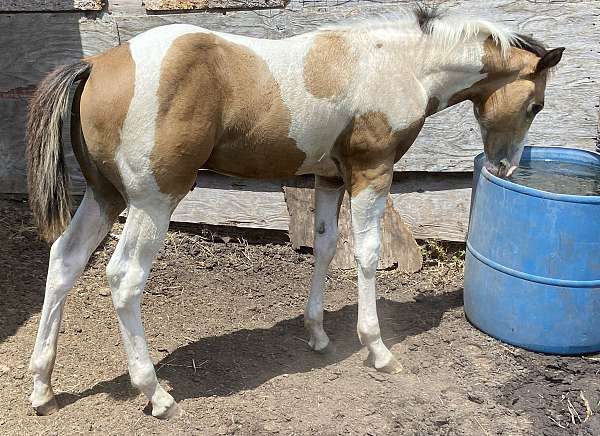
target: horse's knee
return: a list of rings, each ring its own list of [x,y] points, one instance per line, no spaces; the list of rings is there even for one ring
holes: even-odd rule
[[[381,245],[377,234],[373,236],[365,239],[357,243],[355,249],[355,260],[362,271],[366,273],[374,273],[377,267]]]
[[[316,257],[327,259],[332,259],[335,254],[338,236],[337,226],[328,225],[323,221],[316,225],[315,231],[314,248],[314,253]]]

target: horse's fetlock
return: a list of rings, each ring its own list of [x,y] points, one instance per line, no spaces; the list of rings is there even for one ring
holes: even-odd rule
[[[156,376],[153,365],[149,364],[136,364],[135,367],[130,366],[130,374],[132,385],[142,391],[149,390],[147,389],[152,388],[157,384]]]
[[[360,323],[357,328],[357,331],[361,344],[366,346],[367,345],[377,341],[380,339],[380,329],[378,323]]]

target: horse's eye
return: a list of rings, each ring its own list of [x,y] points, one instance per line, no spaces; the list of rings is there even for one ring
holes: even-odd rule
[[[531,114],[534,115],[538,114],[544,107],[542,104],[533,104],[531,107]]]

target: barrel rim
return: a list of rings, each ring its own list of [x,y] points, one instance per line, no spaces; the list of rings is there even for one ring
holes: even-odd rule
[[[590,196],[567,194],[560,194],[520,185],[509,180],[500,178],[492,174],[482,165],[481,174],[488,180],[497,185],[510,190],[531,196],[557,201],[588,204],[600,204],[600,196]],[[600,155],[590,151],[571,147],[537,147],[527,146],[525,149],[529,155],[534,148],[536,154],[545,150],[553,152],[563,152],[566,154],[577,154],[586,155],[592,157],[600,162]],[[474,158],[476,162],[485,158],[485,153],[481,153]]]

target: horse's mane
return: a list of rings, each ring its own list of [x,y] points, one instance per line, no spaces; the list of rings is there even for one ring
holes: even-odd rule
[[[416,25],[425,34],[437,40],[442,44],[451,47],[481,34],[491,37],[496,43],[504,57],[509,54],[511,46],[531,52],[541,58],[547,51],[545,45],[531,37],[514,32],[502,25],[480,18],[475,18],[451,15],[447,15],[438,7],[428,7],[419,3],[416,7],[373,17],[359,19],[345,25],[331,26],[325,29],[353,29],[357,30],[379,28],[392,30],[412,24]]]
[[[459,19],[452,23],[457,26],[456,32],[461,33],[467,38],[471,35],[483,32],[488,33],[500,44],[503,49],[507,48],[504,44],[508,43],[510,47],[516,47],[530,52],[542,58],[547,52],[546,46],[541,42],[529,36],[513,32],[503,27],[485,20],[477,19],[466,19],[461,24]],[[438,6],[429,7],[419,4],[415,7],[414,12],[420,27],[424,33],[431,33],[436,21],[440,20],[444,21],[444,14]]]
[[[520,48],[524,50],[528,51],[536,55],[541,58],[548,52],[547,47],[541,42],[533,38],[533,37],[521,34],[517,34],[517,39],[515,42],[514,47]]]

